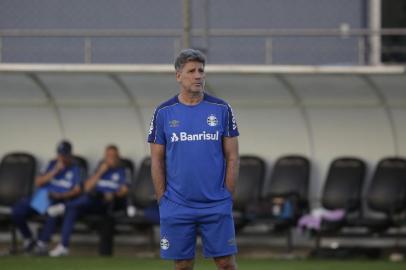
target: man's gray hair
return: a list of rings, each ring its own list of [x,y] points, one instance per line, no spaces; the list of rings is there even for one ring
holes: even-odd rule
[[[184,66],[187,62],[195,61],[196,62],[202,63],[204,67],[206,62],[206,58],[204,54],[201,51],[188,48],[190,49],[185,49],[181,51],[179,55],[177,57],[174,64],[175,68],[176,71],[180,71]]]

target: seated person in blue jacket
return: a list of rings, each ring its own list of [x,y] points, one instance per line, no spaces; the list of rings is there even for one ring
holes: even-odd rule
[[[38,176],[35,181],[35,185],[38,189],[31,198],[24,198],[13,207],[12,214],[12,218],[14,223],[23,236],[23,246],[24,252],[30,252],[35,248],[35,253],[42,253],[47,252],[47,245],[55,229],[57,218],[46,213],[46,208],[51,205],[63,203],[79,195],[81,191],[80,186],[80,168],[74,162],[72,156],[72,146],[70,142],[66,141],[61,141],[57,147],[57,157],[49,163],[45,172]],[[37,214],[46,215],[46,220],[43,228],[37,240],[35,239],[27,223],[27,219],[31,216]],[[45,190],[44,211],[39,210],[32,202],[40,189]],[[48,193],[49,199],[46,197]]]
[[[75,221],[82,215],[90,213],[106,215],[114,208],[125,208],[126,198],[128,191],[125,169],[120,163],[121,158],[118,147],[114,145],[110,145],[105,148],[104,159],[100,164],[93,175],[84,182],[84,194],[72,201],[66,204],[66,208],[62,228],[62,241],[48,254],[52,257],[64,256],[69,254],[69,245],[70,237],[74,227]]]

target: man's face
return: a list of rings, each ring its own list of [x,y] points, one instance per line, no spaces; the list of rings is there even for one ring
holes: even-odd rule
[[[109,167],[116,167],[118,165],[119,159],[119,155],[118,151],[115,150],[110,148],[105,151],[105,161]]]
[[[205,78],[204,65],[199,62],[192,61],[186,63],[181,70],[176,72],[176,79],[181,86],[181,90],[191,93],[200,93],[204,91]]]
[[[71,160],[71,156],[69,155],[58,154],[57,156],[57,160],[61,162],[66,166],[70,164]]]

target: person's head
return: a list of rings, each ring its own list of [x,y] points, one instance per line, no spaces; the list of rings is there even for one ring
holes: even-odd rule
[[[204,67],[205,69],[206,58],[204,54],[198,50],[190,49],[183,49],[177,57],[174,64],[176,72],[176,79],[180,85],[181,91],[185,91],[191,93],[198,93],[203,92],[204,88],[205,80],[205,74]]]
[[[117,167],[120,161],[120,155],[118,147],[115,145],[108,145],[105,149],[104,159],[104,163],[105,161],[109,167]]]
[[[72,158],[72,145],[69,141],[65,140],[63,140],[57,144],[57,160],[63,162],[65,165],[70,163]]]

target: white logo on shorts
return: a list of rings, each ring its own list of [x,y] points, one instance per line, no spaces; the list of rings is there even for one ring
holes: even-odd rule
[[[168,250],[170,245],[169,242],[169,240],[164,237],[163,237],[160,242],[160,245],[161,249],[166,250]]]

